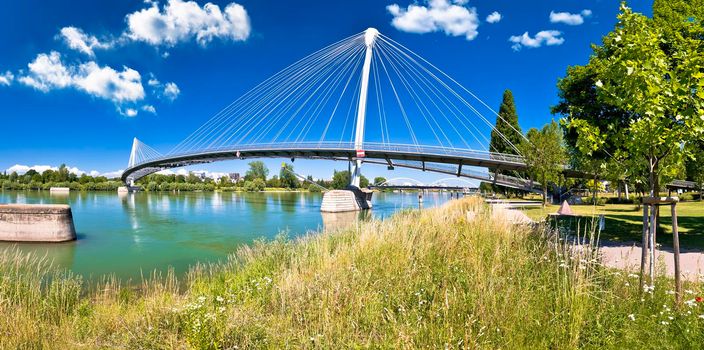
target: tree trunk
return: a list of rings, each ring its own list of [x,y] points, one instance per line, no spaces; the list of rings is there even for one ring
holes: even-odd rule
[[[625,182],[624,181],[625,191],[626,200],[630,200],[629,195],[629,189],[628,184],[629,183]]]
[[[650,162],[651,166],[650,167],[649,181],[650,191],[650,197],[659,197],[659,187],[658,164],[658,159],[651,156]],[[653,249],[655,249],[655,238],[657,234],[657,225],[660,221],[659,215],[659,211],[657,206],[653,206],[654,213],[653,214],[652,237],[653,235]]]
[[[593,194],[593,204],[596,205],[597,203],[596,199],[597,195],[597,187],[598,189],[597,182],[597,174],[595,171],[594,175],[593,184],[593,190],[592,188]]]
[[[658,171],[658,159],[652,156],[649,161],[650,163],[649,183],[650,191],[650,197],[659,197],[659,178],[657,173]]]
[[[547,186],[545,183],[543,186],[543,206],[547,205]]]

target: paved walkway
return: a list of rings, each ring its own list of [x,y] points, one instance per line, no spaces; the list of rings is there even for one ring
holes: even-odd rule
[[[491,204],[492,210],[492,217],[495,219],[499,217],[505,218],[510,222],[514,224],[532,224],[536,222],[530,219],[527,215],[510,204],[503,203]]]
[[[610,242],[604,242],[600,248],[604,265],[621,269],[638,272],[640,271],[641,251],[640,246],[633,245],[629,246]],[[704,253],[700,252],[684,252],[680,254],[680,260],[683,279],[694,281],[704,281]],[[658,266],[664,263],[667,276],[674,277],[674,254],[668,251],[656,250],[655,255]]]

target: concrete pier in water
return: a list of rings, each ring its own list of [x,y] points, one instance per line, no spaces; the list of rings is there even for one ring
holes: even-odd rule
[[[76,234],[70,206],[66,205],[38,205],[16,204],[0,204],[0,241],[37,242],[61,242],[75,240]]]
[[[351,186],[347,189],[343,190],[334,190],[326,192],[323,196],[321,207],[321,212],[332,212],[330,213],[340,212],[357,211],[371,208],[372,206],[371,201],[372,191],[365,189],[361,189]]]

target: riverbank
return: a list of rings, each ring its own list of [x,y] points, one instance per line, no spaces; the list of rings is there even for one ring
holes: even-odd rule
[[[196,266],[181,280],[170,274],[151,278],[134,290],[112,279],[95,288],[84,287],[80,279],[63,272],[51,272],[44,262],[6,251],[0,258],[0,280],[2,348],[140,348],[161,349],[184,348],[343,348],[354,347],[399,348],[699,348],[704,342],[704,306],[694,299],[704,293],[701,284],[685,283],[687,304],[678,309],[674,308],[670,279],[657,279],[654,290],[642,295],[636,278],[626,272],[605,268],[586,250],[575,252],[557,240],[527,226],[510,224],[507,219],[494,216],[480,200],[467,198],[451,202],[439,208],[403,211],[386,220],[369,220],[345,229],[318,232],[296,240],[282,238],[242,247],[225,263]]]

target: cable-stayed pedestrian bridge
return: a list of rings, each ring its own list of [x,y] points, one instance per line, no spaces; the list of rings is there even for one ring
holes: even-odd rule
[[[516,128],[507,135],[494,128],[497,120],[513,127],[473,93],[427,60],[394,40],[371,28],[327,46],[285,68],[259,84],[213,116],[170,151],[162,154],[135,138],[128,166],[121,178],[126,183],[133,183],[144,176],[166,169],[225,160],[259,158],[319,159],[349,162],[351,170],[351,185],[358,188],[363,163],[386,165],[390,169],[402,167],[475,179],[515,188],[534,190],[536,184],[521,178],[497,174],[497,170],[526,170],[518,145],[525,138]],[[514,154],[503,154],[490,146],[490,138],[497,139]],[[452,66],[461,67],[463,62],[458,61]]]
[[[471,167],[477,167],[508,170],[525,170],[525,164],[521,156],[460,149],[451,149],[435,146],[403,145],[365,143],[364,163],[384,165],[391,169],[398,167],[447,174],[495,183],[507,187],[532,190],[534,186],[530,181],[515,177],[475,170]],[[135,159],[131,160],[129,169],[122,174],[123,181],[130,182],[159,171],[167,169],[219,161],[257,158],[319,159],[326,160],[347,161],[357,159],[358,155],[353,143],[281,143],[242,145],[235,148],[212,149],[164,156],[156,155],[145,159],[138,156],[146,146],[135,139]]]

